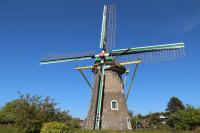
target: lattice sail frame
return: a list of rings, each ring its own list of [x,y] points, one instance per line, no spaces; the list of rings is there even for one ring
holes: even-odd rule
[[[110,52],[111,50],[115,45],[115,37],[116,21],[116,5],[105,5],[104,8],[103,12],[102,27],[101,31],[100,46],[101,49],[107,52]]]
[[[94,55],[95,55],[95,51],[88,51],[90,52],[75,53],[71,53],[65,54],[67,53],[61,54],[45,54],[41,60],[40,64],[47,64],[56,63],[67,62],[72,61],[83,60],[95,58]]]
[[[161,47],[160,48],[152,50],[150,49],[155,46],[151,46],[143,47],[133,48],[135,49],[135,53],[121,56],[121,54],[120,53],[118,57],[117,54],[114,59],[118,62],[122,62],[133,61],[139,60],[143,63],[149,63],[157,61],[164,61],[177,59],[181,58],[185,56],[184,44],[182,43],[176,43],[172,45],[171,44],[161,45],[157,45],[157,47]],[[139,51],[136,49],[140,49],[145,51],[146,52]],[[167,47],[169,46],[172,46],[172,48]],[[115,52],[115,50],[112,51]]]
[[[139,53],[126,55],[120,56],[116,56],[115,60],[118,62],[123,62],[139,60],[143,63],[147,63],[156,62],[162,61],[173,60],[181,58],[185,56],[185,51],[183,46],[182,48],[170,49],[154,51],[151,52],[151,51],[143,53]]]
[[[106,27],[106,48],[109,53],[111,50],[111,49],[115,48],[115,39],[116,23],[116,4],[112,5],[107,5],[107,12]]]

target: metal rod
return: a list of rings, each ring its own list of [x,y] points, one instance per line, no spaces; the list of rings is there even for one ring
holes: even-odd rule
[[[126,95],[125,100],[127,101],[129,95],[132,87],[135,75],[139,64],[136,64],[133,75],[132,76],[131,80],[128,91]]]
[[[82,71],[82,70],[79,69],[78,71],[79,71],[85,80],[88,85],[91,89],[92,91],[93,89],[93,88],[89,81],[85,75]]]

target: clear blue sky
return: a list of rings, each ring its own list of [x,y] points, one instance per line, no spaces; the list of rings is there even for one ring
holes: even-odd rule
[[[103,5],[107,3],[114,3],[114,1],[98,0],[100,1],[89,0],[17,0],[0,0],[0,60],[0,106],[2,106],[7,102],[18,97],[17,92],[27,93],[45,96],[49,96],[55,99],[59,104],[62,109],[69,110],[73,116],[78,117],[85,118],[87,114],[91,93],[87,85],[79,73],[74,70],[75,65],[91,65],[93,61],[85,61],[69,63],[64,63],[40,66],[39,62],[43,53],[66,53],[81,52],[93,50],[99,53],[99,45]],[[159,62],[148,64],[140,64],[134,86],[128,101],[129,109],[137,113],[147,114],[148,112],[162,111],[166,108],[166,104],[171,96],[176,96],[182,100],[185,104],[190,104],[197,107],[200,106],[199,95],[200,97],[200,60],[200,1],[198,0],[169,0],[165,1],[155,0],[150,1],[146,0],[117,0],[117,19],[116,42],[116,48],[125,48],[158,44],[180,42],[185,42],[186,48],[186,57],[175,61]],[[91,71],[86,71],[87,76],[92,77]]]

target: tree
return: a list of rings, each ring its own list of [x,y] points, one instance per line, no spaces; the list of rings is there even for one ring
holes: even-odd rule
[[[0,114],[2,114],[3,120],[11,123],[11,122],[17,127],[24,130],[24,132],[29,133],[39,133],[42,126],[45,122],[51,122],[55,121],[64,123],[70,127],[73,123],[73,118],[67,113],[69,112],[62,111],[56,106],[59,105],[53,101],[55,100],[48,97],[47,97],[43,99],[42,98],[41,96],[32,96],[28,94],[23,95],[19,93],[19,98],[7,103],[2,109]]]
[[[167,121],[167,125],[171,127],[171,128],[178,129],[190,130],[194,130],[200,126],[200,109],[197,109],[193,107],[188,105],[189,106],[186,106],[185,110],[179,110],[176,112],[171,114],[168,119]]]
[[[181,109],[184,109],[185,108],[181,100],[176,97],[171,97],[167,105],[166,111],[170,111],[168,112],[173,113]]]

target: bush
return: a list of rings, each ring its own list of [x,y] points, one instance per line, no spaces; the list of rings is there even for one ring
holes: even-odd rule
[[[175,129],[194,130],[196,129],[196,128],[200,126],[200,109],[197,109],[193,107],[189,106],[187,106],[185,110],[180,110],[170,115],[167,121],[167,124],[171,127]]]
[[[58,122],[47,122],[49,123],[45,123],[42,128],[41,131],[41,133],[68,133],[69,131],[69,126],[66,125],[66,124]]]
[[[20,94],[19,98],[10,102],[6,103],[6,105],[1,109],[0,110],[0,124],[6,124],[13,125],[18,128],[24,130],[24,132],[29,133],[39,133],[42,126],[45,122],[57,121],[60,122],[68,124],[68,126],[74,126],[73,119],[68,113],[69,112],[61,111],[60,108],[57,108],[57,103],[54,102],[54,100],[47,97],[43,99],[39,96],[32,96],[28,94],[24,95]]]
[[[139,121],[140,122],[141,122],[138,116],[133,116],[131,119],[131,124],[133,128],[137,128],[136,127]]]

